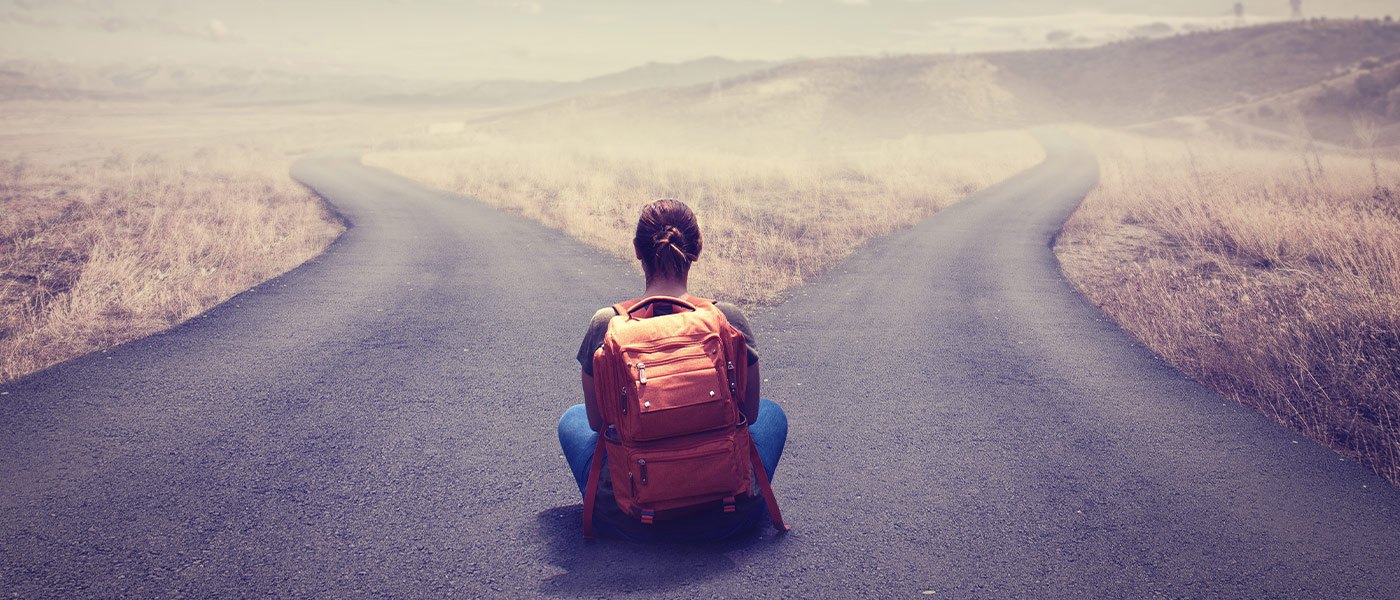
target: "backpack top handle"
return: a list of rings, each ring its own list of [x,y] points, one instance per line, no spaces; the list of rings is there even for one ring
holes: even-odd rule
[[[630,319],[633,318],[633,313],[645,307],[657,302],[663,302],[684,308],[690,311],[697,311],[696,304],[679,298],[667,296],[653,296],[644,299],[627,309],[625,313]]]

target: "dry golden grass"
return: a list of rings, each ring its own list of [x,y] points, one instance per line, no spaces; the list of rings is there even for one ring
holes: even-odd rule
[[[316,255],[340,234],[341,225],[325,208],[323,203],[286,177],[286,162],[232,150],[205,150],[192,157],[167,158],[153,153],[134,158],[117,152],[106,158],[50,167],[13,159],[0,161],[0,311],[0,382],[12,379],[64,360],[155,333],[200,313],[227,298]]]
[[[1085,295],[1121,325],[1185,373],[1366,465],[1400,485],[1400,193],[1400,164],[1361,157],[1240,148],[1219,143],[1154,140],[1091,132],[1102,161],[1102,183],[1068,222],[1056,248],[1065,272]]]
[[[1044,150],[1024,131],[911,137],[896,140],[805,146],[798,139],[740,151],[659,143],[615,145],[578,141],[524,143],[484,134],[469,134],[461,148],[385,151],[367,155],[366,161],[433,186],[468,195],[557,229],[626,259],[632,256],[630,242],[641,205],[655,198],[676,197],[697,211],[705,237],[705,248],[690,277],[694,292],[739,303],[766,302],[839,261],[863,241],[913,224],[966,195],[1041,161]]]

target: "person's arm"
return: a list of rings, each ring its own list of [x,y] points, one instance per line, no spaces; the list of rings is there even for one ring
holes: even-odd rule
[[[747,423],[753,424],[758,417],[761,386],[762,381],[758,361],[747,366],[747,379],[744,400],[741,410]]]
[[[604,427],[595,392],[595,377],[591,374],[593,358],[600,345],[609,321],[615,314],[611,308],[605,308],[598,311],[594,314],[576,357],[581,367],[581,384],[586,412],[590,427],[595,431],[599,431]]]
[[[594,385],[594,377],[588,373],[582,371],[581,376],[581,384],[583,389],[584,401],[589,427],[595,431],[600,431],[602,426],[602,421],[597,403],[595,386]]]
[[[728,303],[720,302],[715,305],[724,313],[728,321],[744,335],[747,352],[739,359],[751,361],[748,365],[743,397],[744,399],[739,408],[748,423],[753,423],[757,419],[761,395],[761,379],[758,356],[755,348],[754,339],[747,319],[737,307]]]

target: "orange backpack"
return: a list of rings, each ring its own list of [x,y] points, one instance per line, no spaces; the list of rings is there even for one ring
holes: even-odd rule
[[[586,486],[583,520],[584,538],[593,539],[592,518],[605,450],[617,505],[622,511],[645,523],[704,510],[707,506],[733,513],[737,496],[751,493],[753,479],[757,480],[775,527],[786,532],[774,495],[740,409],[747,380],[747,354],[744,336],[710,300],[655,296],[612,306],[619,316],[609,323],[602,347],[594,353],[593,362],[597,405],[605,427],[598,437]],[[655,314],[652,309],[657,302],[676,306],[672,314]]]

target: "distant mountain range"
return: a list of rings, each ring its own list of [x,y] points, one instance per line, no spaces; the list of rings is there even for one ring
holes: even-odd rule
[[[53,61],[12,60],[0,62],[0,100],[30,99],[45,100],[135,100],[158,98],[194,98],[228,102],[282,102],[334,100],[386,105],[443,106],[480,108],[517,106],[546,102],[574,96],[693,84],[731,77],[773,66],[771,62],[733,60],[712,57],[677,63],[650,63],[619,72],[579,81],[494,80],[453,83],[359,75],[313,74],[277,69],[164,64],[85,66]]]
[[[362,94],[365,85],[384,86],[390,89],[395,82],[343,76],[315,76],[277,69],[158,64],[88,66],[53,61],[9,60],[0,62],[0,99],[81,100],[140,100],[156,98],[203,98],[230,101],[255,101],[333,98],[345,94]]]
[[[95,67],[13,60],[0,63],[0,99],[44,100],[197,99],[230,104],[335,100],[389,107],[508,108],[476,125],[523,134],[582,135],[594,130],[612,135],[630,128],[647,132],[671,131],[698,138],[710,131],[753,131],[756,136],[787,130],[833,136],[883,137],[1075,121],[1122,127],[1189,116],[1196,123],[1232,123],[1236,132],[1294,135],[1305,126],[1312,137],[1352,144],[1358,122],[1372,123],[1379,144],[1400,144],[1400,26],[1389,21],[1316,19],[1131,39],[1096,47],[962,55],[954,54],[824,58],[780,63],[707,58],[678,63],[653,63],[582,81],[497,80],[453,83],[337,74],[305,74],[279,69],[154,65]]]

